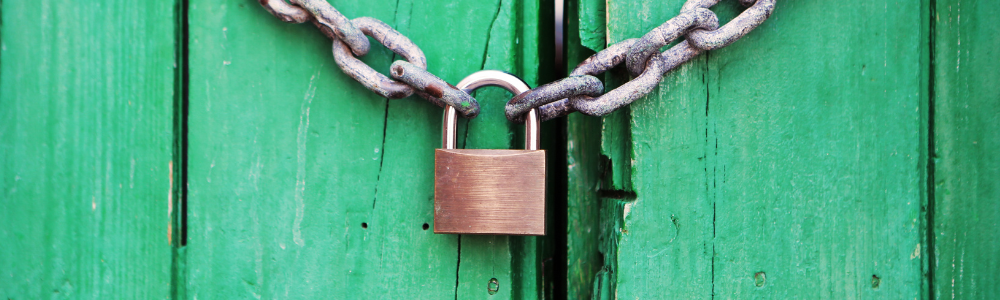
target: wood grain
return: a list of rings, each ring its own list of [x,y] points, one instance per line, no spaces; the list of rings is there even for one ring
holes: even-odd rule
[[[191,43],[190,155],[189,188],[188,296],[192,298],[302,298],[355,299],[460,298],[488,296],[487,283],[494,278],[500,283],[495,298],[533,298],[540,293],[535,237],[471,237],[433,234],[433,153],[440,143],[442,109],[416,97],[390,101],[377,96],[338,70],[330,51],[330,41],[311,25],[282,23],[252,1],[191,1],[190,5]],[[351,19],[364,16],[380,19],[410,38],[427,55],[428,70],[452,84],[479,69],[500,69],[519,75],[534,86],[538,76],[537,1],[456,2],[402,0],[398,1],[336,1],[330,3]],[[460,125],[459,147],[510,149],[514,131],[501,111],[510,95],[497,88],[486,88],[475,95],[484,108],[477,119]],[[375,42],[370,53],[360,59],[385,75],[395,55]]]
[[[173,225],[179,164],[174,156],[175,74],[176,68],[175,1],[30,1],[8,0],[2,2],[2,26],[0,30],[0,222],[0,299],[82,298],[87,299],[166,299],[171,297],[172,244],[177,241]]]
[[[604,272],[605,257],[612,257],[603,246],[611,240],[602,238],[603,232],[601,209],[607,203],[599,197],[595,187],[600,186],[602,157],[600,152],[601,126],[601,119],[578,114],[573,114],[566,117],[567,178],[566,241],[566,299],[593,299],[592,294],[595,289],[595,278],[599,272]],[[585,14],[593,10],[587,4],[574,1],[566,1],[566,69],[563,74],[569,74],[574,67],[595,52],[585,47],[585,36],[591,33],[586,22],[594,22]],[[603,30],[601,30],[600,45],[603,49]]]
[[[620,222],[610,222],[613,262],[605,264],[616,276],[598,292],[626,299],[672,297],[689,299],[730,298],[920,298],[922,279],[920,250],[922,246],[923,148],[921,104],[927,93],[921,78],[924,31],[918,26],[923,18],[920,2],[850,1],[837,6],[802,1],[780,2],[772,18],[741,40],[724,49],[708,53],[670,73],[651,95],[633,104],[630,110],[605,119],[603,150],[612,163],[602,186],[635,191],[636,199],[614,198],[603,218]],[[609,43],[639,36],[677,13],[683,2],[608,1]],[[715,9],[723,23],[740,11],[735,1],[722,1]]]
[[[566,164],[568,177],[565,262],[550,263],[557,238],[433,235],[433,154],[440,138],[440,109],[416,98],[392,101],[378,98],[335,68],[328,41],[313,26],[282,23],[251,1],[190,1],[190,20],[178,20],[177,1],[137,2],[106,0],[88,2],[7,0],[0,7],[0,283],[0,299],[57,298],[540,298],[544,296],[572,298],[988,298],[999,293],[1000,159],[1000,113],[998,7],[983,0],[945,0],[909,2],[851,0],[837,5],[799,1],[781,1],[773,18],[733,46],[708,53],[671,73],[654,93],[629,108],[604,118],[568,117]],[[339,1],[333,4],[349,17],[371,16],[389,23],[423,48],[431,71],[452,83],[479,69],[499,69],[519,74],[534,86],[544,72],[546,6],[539,1],[399,1]],[[571,1],[569,66],[610,42],[639,36],[677,13],[683,1]],[[509,94],[499,89],[485,89],[475,95],[484,105],[481,118],[462,122],[460,148],[518,148],[520,126],[510,126],[501,112]],[[178,126],[182,89],[178,22],[190,23],[190,170],[182,170]],[[190,244],[178,249],[177,209],[181,171],[190,173]],[[397,57],[377,43],[363,60],[382,72]],[[715,8],[724,23],[740,10],[733,1],[723,1]],[[609,89],[628,78],[618,70],[607,75]],[[563,166],[546,150],[549,172]],[[487,292],[491,279],[499,283],[495,296]]]
[[[995,25],[1000,21],[1000,7],[989,1],[951,0],[937,0],[933,11],[935,23],[933,35],[933,134],[933,221],[932,235],[934,246],[930,263],[933,268],[932,297],[936,299],[987,299],[1000,294],[1000,196],[1000,117],[1000,41]]]

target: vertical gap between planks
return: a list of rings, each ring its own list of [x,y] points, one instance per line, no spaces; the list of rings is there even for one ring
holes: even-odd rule
[[[545,122],[547,129],[542,131],[543,136],[548,135],[547,141],[542,141],[542,148],[546,149],[546,231],[545,236],[539,238],[538,248],[540,268],[539,297],[554,300],[566,299],[568,288],[568,230],[567,226],[568,200],[566,196],[568,184],[566,156],[567,152],[566,118],[562,117]],[[564,0],[552,0],[550,1],[540,1],[537,18],[538,42],[534,50],[538,58],[537,83],[539,85],[567,76],[566,71],[563,65],[565,44],[564,33]]]
[[[458,292],[460,280],[461,248],[461,235],[458,235],[456,244],[457,246],[457,254],[456,258],[457,258],[455,275],[455,288],[454,290],[455,300],[458,300],[459,296],[458,297],[459,292]]]
[[[173,223],[171,235],[176,237],[172,243],[171,260],[171,294],[174,299],[186,298],[186,285],[184,249],[188,239],[187,229],[188,169],[188,148],[189,66],[189,59],[188,0],[178,0],[175,4],[175,42],[174,115],[174,147],[173,156],[174,166],[173,170],[172,195],[176,200],[171,208],[174,213],[170,218]]]
[[[181,175],[179,182],[178,180],[180,195],[178,200],[180,218],[178,227],[181,232],[179,246],[186,246],[188,238],[187,226],[188,218],[187,214],[188,204],[187,206],[188,192],[187,186],[188,178],[188,153],[189,148],[188,141],[189,107],[189,39],[188,16],[188,0],[178,0],[179,4],[179,12],[180,16],[178,22],[179,31],[180,35],[178,41],[180,51],[178,59],[180,61],[179,66],[179,86],[178,113],[179,135],[176,137],[179,142],[180,165]]]
[[[933,299],[935,294],[934,284],[935,280],[936,259],[935,226],[934,220],[935,208],[935,158],[936,160],[934,131],[935,99],[934,81],[935,73],[935,57],[934,59],[936,24],[935,16],[936,12],[936,0],[927,0],[928,21],[927,58],[927,112],[926,165],[926,221],[927,265],[927,294],[924,299]]]

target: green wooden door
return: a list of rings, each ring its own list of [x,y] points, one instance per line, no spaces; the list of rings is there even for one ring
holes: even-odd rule
[[[996,30],[996,7],[983,1],[903,1],[779,2],[771,18],[743,39],[726,48],[706,53],[667,76],[653,93],[626,109],[599,120],[576,116],[569,118],[569,159],[583,166],[569,170],[569,224],[601,224],[597,230],[570,231],[569,265],[589,274],[567,279],[571,297],[632,298],[730,299],[951,298],[985,299],[1000,292],[998,274],[1000,207],[996,191],[1000,184],[996,148],[1000,97]],[[609,43],[640,36],[677,13],[682,1],[615,1],[582,1],[572,9],[570,35],[585,47],[570,48],[570,58],[579,60]],[[724,1],[715,8],[723,22],[740,12],[737,4]],[[628,79],[616,73],[607,80],[620,83]]]
[[[953,298],[986,299],[1000,295],[1000,198],[1000,96],[1000,40],[996,33],[996,25],[1000,20],[1000,7],[989,1],[931,1],[930,12],[932,17],[929,56],[929,86],[931,109],[929,119],[929,160],[927,194],[928,199],[927,234],[931,249],[928,273],[931,298]]]
[[[0,299],[78,298],[105,299],[117,298],[160,299],[171,297],[172,254],[177,237],[174,222],[179,163],[175,156],[176,48],[175,4],[169,1],[102,1],[96,4],[79,1],[3,1],[0,32]]]
[[[433,149],[439,147],[442,109],[415,97],[390,101],[370,92],[338,69],[330,52],[331,42],[310,25],[293,25],[280,22],[255,3],[243,1],[190,1],[189,12],[188,197],[188,242],[185,248],[187,298],[371,298],[477,298],[489,296],[488,283],[497,281],[496,298],[537,298],[541,291],[538,280],[540,238],[439,235],[433,234]],[[539,59],[538,28],[539,3],[532,1],[453,2],[449,1],[335,1],[336,8],[350,17],[370,16],[385,21],[422,48],[428,59],[428,70],[452,84],[480,69],[499,69],[518,74],[532,85],[537,84]],[[464,146],[478,148],[509,148],[514,138],[501,109],[510,95],[493,87],[475,95],[483,105],[481,116],[465,125]],[[395,54],[376,43],[363,61],[386,74]]]
[[[209,299],[228,298],[462,298],[534,299],[793,298],[989,299],[1000,292],[1000,151],[1000,38],[995,34],[1000,8],[983,0],[861,1],[838,2],[780,1],[773,16],[748,36],[724,49],[707,53],[672,72],[653,93],[628,108],[603,118],[576,115],[543,123],[549,166],[549,235],[543,238],[433,235],[432,152],[440,142],[441,109],[416,97],[386,101],[338,71],[327,39],[312,26],[281,23],[253,1],[132,1],[6,0],[0,8],[0,299],[72,298]],[[394,27],[424,49],[430,71],[452,83],[481,68],[514,72],[533,86],[565,76],[554,60],[553,1],[329,1],[348,17],[372,16]],[[566,59],[570,66],[611,43],[641,35],[678,13],[682,1],[566,0]],[[509,94],[493,87],[476,93],[484,113],[461,124],[460,147],[506,148],[518,145],[520,126],[509,125],[501,112]],[[375,43],[363,61],[384,73],[397,56]],[[724,22],[741,11],[735,1],[723,1],[714,9]],[[616,70],[605,77],[612,87],[629,79]]]

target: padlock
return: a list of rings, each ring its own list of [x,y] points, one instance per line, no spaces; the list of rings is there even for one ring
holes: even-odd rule
[[[443,124],[443,149],[435,150],[434,229],[434,233],[461,234],[521,235],[545,235],[545,150],[539,150],[539,121],[535,109],[528,113],[525,123],[525,150],[501,149],[456,149],[457,113],[453,107],[446,106]],[[527,84],[515,76],[500,71],[479,71],[462,80],[456,87],[468,92],[484,86],[499,86],[517,95],[530,89]]]

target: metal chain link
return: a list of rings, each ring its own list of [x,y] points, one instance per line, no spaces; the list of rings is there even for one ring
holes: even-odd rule
[[[719,28],[718,17],[709,9],[721,0],[689,0],[682,6],[680,14],[652,30],[640,38],[626,40],[610,46],[585,60],[572,71],[569,77],[541,86],[516,96],[507,103],[506,117],[513,122],[523,122],[525,114],[533,108],[537,109],[541,121],[567,115],[576,111],[593,116],[603,116],[629,104],[651,92],[657,86],[664,75],[678,66],[694,58],[703,51],[719,49],[734,42],[754,29],[768,18],[774,10],[775,0],[740,0],[741,5],[751,6],[725,25]],[[635,78],[601,96],[604,86],[596,76],[618,65],[625,62],[630,74]],[[671,43],[682,36],[686,39],[658,54],[657,50]]]
[[[572,71],[569,77],[541,86],[516,96],[507,103],[506,117],[515,122],[523,122],[525,113],[536,108],[542,121],[566,115],[576,111],[593,116],[603,116],[632,103],[655,89],[664,75],[704,51],[722,48],[734,42],[754,29],[768,18],[773,11],[776,0],[739,0],[747,9],[724,26],[719,27],[718,17],[709,9],[721,0],[687,0],[678,15],[639,38],[626,40],[610,46],[585,60]],[[464,117],[472,118],[479,114],[479,106],[475,99],[465,92],[426,71],[426,58],[418,46],[390,26],[376,19],[365,17],[350,20],[324,0],[260,0],[260,4],[273,15],[286,22],[295,23],[312,22],[333,40],[332,52],[339,67],[347,74],[381,96],[392,99],[405,98],[415,93],[439,106],[453,105]],[[389,78],[373,69],[357,58],[368,53],[370,46],[367,35],[407,60],[393,62]],[[634,78],[615,89],[603,94],[604,86],[597,76],[624,62]],[[659,49],[681,37],[686,39],[658,54]]]
[[[320,29],[324,34],[333,39],[332,51],[338,66],[346,74],[380,96],[391,99],[405,98],[415,93],[441,107],[448,105],[452,106],[465,117],[472,118],[479,114],[479,106],[475,99],[468,94],[427,71],[427,62],[422,50],[410,40],[387,24],[373,18],[363,17],[350,20],[324,0],[260,0],[260,4],[273,15],[286,22],[293,23],[302,23],[310,21]],[[392,66],[390,74],[395,80],[391,79],[375,70],[357,58],[368,53],[370,46],[367,36],[371,37],[395,53],[406,59],[406,61],[396,61]]]

